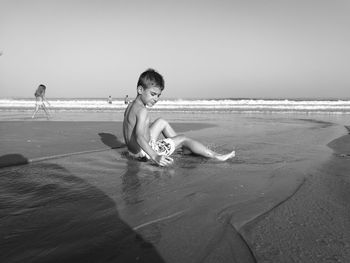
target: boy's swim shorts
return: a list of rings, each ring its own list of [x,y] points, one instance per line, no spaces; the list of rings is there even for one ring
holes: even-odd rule
[[[170,156],[175,150],[175,142],[170,138],[166,138],[157,141],[153,140],[150,141],[149,144],[155,152],[159,154],[160,155]],[[150,158],[147,153],[146,153],[141,149],[137,154],[131,153],[129,150],[129,155],[135,158],[142,158],[146,157],[147,159],[151,159]]]

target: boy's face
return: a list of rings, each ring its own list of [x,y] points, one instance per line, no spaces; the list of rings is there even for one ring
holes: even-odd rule
[[[158,87],[154,86],[147,88],[146,89],[140,86],[138,89],[138,92],[140,96],[141,94],[141,99],[144,105],[151,107],[157,102],[162,92],[162,90]]]

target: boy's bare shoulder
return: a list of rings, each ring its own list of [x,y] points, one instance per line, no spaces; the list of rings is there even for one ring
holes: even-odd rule
[[[142,107],[138,105],[132,105],[132,109],[131,107],[130,111],[134,112],[132,113],[138,117],[141,117],[146,115],[148,114],[148,110],[144,107]]]
[[[129,105],[125,113],[125,117],[128,118],[138,118],[136,119],[142,118],[140,119],[146,118],[148,114],[148,110],[144,107],[142,107],[138,105],[132,104],[134,105]]]

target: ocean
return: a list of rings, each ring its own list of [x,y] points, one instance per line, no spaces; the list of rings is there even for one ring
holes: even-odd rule
[[[350,100],[342,100],[338,99],[330,100],[287,99],[236,99],[228,98],[226,99],[161,99],[152,109],[152,111],[171,112],[209,112],[256,113],[272,113],[276,112],[285,113],[320,113],[343,114],[350,114]],[[50,103],[50,110],[55,111],[108,112],[123,112],[125,108],[124,99],[120,98],[113,99],[112,104],[108,104],[107,99],[95,98],[54,98],[48,99]],[[15,99],[3,99],[0,99],[0,111],[32,111],[36,100],[27,98]]]

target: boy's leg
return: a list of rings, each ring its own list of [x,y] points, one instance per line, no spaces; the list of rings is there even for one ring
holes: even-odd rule
[[[212,151],[205,146],[201,143],[192,139],[186,137],[182,135],[180,135],[172,138],[172,139],[174,142],[177,149],[180,146],[182,146],[187,149],[191,151],[192,153],[206,157],[211,158],[215,157],[215,152]]]
[[[162,132],[165,138],[173,137],[177,136],[176,132],[174,130],[167,121],[161,118],[159,118],[152,123],[150,127],[150,135],[151,139],[156,140]]]
[[[227,154],[219,154],[209,149],[201,143],[195,140],[188,138],[183,135],[177,135],[175,131],[166,120],[160,118],[154,121],[150,127],[150,138],[156,141],[161,132],[166,138],[171,138],[174,142],[176,148],[183,146],[188,149],[193,153],[199,155],[210,158],[215,158],[219,160],[224,161],[235,156],[235,150]]]
[[[219,154],[211,150],[198,141],[188,138],[182,135],[180,135],[172,138],[172,139],[175,143],[176,149],[180,146],[182,146],[189,150],[193,153],[199,155],[209,158],[214,158],[219,160],[224,161],[235,156],[235,151],[233,151],[227,154]]]

